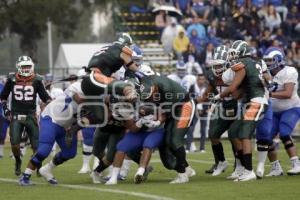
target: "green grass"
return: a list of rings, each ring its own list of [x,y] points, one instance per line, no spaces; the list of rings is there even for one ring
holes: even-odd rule
[[[33,199],[58,200],[84,199],[88,200],[101,199],[143,199],[145,198],[125,194],[111,193],[116,190],[120,190],[130,192],[138,192],[181,200],[200,199],[209,200],[224,199],[228,199],[232,200],[237,199],[262,199],[266,200],[283,199],[298,199],[300,194],[299,185],[300,187],[300,176],[295,176],[291,177],[286,175],[281,177],[270,178],[242,183],[233,182],[225,179],[232,171],[233,158],[231,152],[231,148],[228,142],[224,140],[225,152],[227,158],[230,164],[231,164],[227,171],[218,177],[212,177],[203,172],[210,167],[213,159],[209,144],[207,142],[207,153],[191,153],[187,155],[191,166],[197,171],[197,176],[193,177],[188,184],[174,185],[167,183],[176,176],[175,172],[166,170],[159,161],[159,157],[156,153],[153,157],[153,164],[155,170],[149,177],[148,182],[137,186],[133,182],[133,176],[137,167],[133,164],[128,180],[121,182],[116,186],[94,185],[87,174],[82,175],[76,174],[81,166],[81,157],[80,153],[76,158],[53,170],[61,186],[51,186],[47,184],[40,184],[30,187],[21,187],[15,182],[10,182],[0,181],[0,200],[18,199],[25,200]],[[5,157],[0,160],[0,178],[4,178],[17,180],[13,173],[14,165],[14,160],[8,158],[9,150],[9,146],[5,150]],[[281,145],[279,152],[279,156],[282,165],[285,171],[291,166],[289,160]],[[74,188],[66,188],[65,184],[69,184],[73,186],[82,185],[90,188],[109,189],[114,191],[97,191]],[[37,178],[34,173],[33,181],[40,183],[46,183],[43,178]],[[29,151],[23,161],[23,170],[29,158]],[[266,165],[266,173],[268,173],[270,166]],[[253,158],[254,164],[256,163],[254,154]],[[77,152],[82,152],[80,147]]]

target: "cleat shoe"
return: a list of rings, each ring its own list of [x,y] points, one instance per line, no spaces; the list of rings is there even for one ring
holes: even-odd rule
[[[117,183],[117,181],[109,179],[105,184],[106,185],[116,185]]]
[[[58,184],[57,180],[53,177],[52,179],[48,180],[48,183],[52,185],[57,185]]]
[[[30,179],[30,175],[23,174],[19,180],[19,185],[24,186],[32,186],[33,184]]]
[[[300,175],[300,164],[297,158],[297,161],[293,162],[293,168],[287,171],[287,174],[291,176],[294,175]]]
[[[240,181],[244,182],[245,181],[256,180],[256,175],[253,170],[249,171],[251,170],[247,170],[245,169],[242,174],[241,174],[237,180]]]
[[[137,174],[139,173],[135,174],[134,178],[134,182],[135,184],[139,184],[143,182],[144,182],[144,174]]]
[[[82,167],[78,172],[78,174],[84,174],[92,172],[91,171],[90,167],[88,166],[82,166]]]
[[[20,160],[15,162],[15,174],[16,176],[20,176],[21,174],[21,169],[22,161],[20,158]]]
[[[217,166],[214,170],[212,174],[212,176],[217,176],[219,175],[227,169],[228,165],[227,161],[223,161],[222,163],[220,160]]]
[[[266,177],[277,176],[282,176],[283,174],[283,170],[281,166],[279,161],[278,160],[273,162],[272,163],[271,170],[269,174],[266,175]]]
[[[188,177],[192,177],[196,175],[196,171],[192,168],[189,166],[188,167],[187,166],[185,170],[186,170],[185,174],[186,173]]]
[[[262,179],[264,174],[264,164],[262,163],[258,163],[256,173],[256,175],[258,179]]]
[[[92,171],[90,175],[90,177],[91,177],[94,184],[100,184],[102,181],[102,174],[95,171]]]
[[[50,164],[48,164],[44,166],[39,169],[39,172],[41,175],[42,176],[49,182],[47,183],[53,184],[51,185],[57,184],[57,180],[55,179],[53,173],[52,175],[52,171],[50,167],[48,165]]]
[[[211,168],[205,171],[205,173],[210,174],[211,174],[215,171],[214,170],[217,166],[217,164],[213,164]]]
[[[189,178],[187,174],[185,173],[178,173],[177,177],[172,181],[171,180],[170,184],[180,184],[189,182]]]
[[[244,169],[244,167],[243,166],[239,166],[237,167],[236,167],[234,171],[230,176],[226,177],[226,179],[233,180],[238,179],[241,174],[243,173]]]

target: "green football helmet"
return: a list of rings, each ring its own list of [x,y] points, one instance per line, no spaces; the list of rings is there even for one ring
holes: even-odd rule
[[[235,60],[242,57],[246,56],[250,56],[251,54],[251,49],[247,42],[242,40],[238,40],[234,41],[230,48],[228,52],[229,56],[229,60]]]
[[[128,34],[130,33],[124,33],[126,32],[122,33],[121,33],[117,40],[117,42],[127,46],[129,46],[133,44],[133,41],[130,35]]]
[[[29,56],[20,56],[17,61],[16,64],[16,68],[18,72],[21,76],[28,77],[32,75],[33,73],[34,75],[34,64],[32,60]]]
[[[222,74],[226,71],[228,62],[228,52],[219,48],[219,50],[215,51],[213,55],[213,59],[209,62],[209,64],[212,68],[212,71],[214,75],[218,77],[222,76]]]

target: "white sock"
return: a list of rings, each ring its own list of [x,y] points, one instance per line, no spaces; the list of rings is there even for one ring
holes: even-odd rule
[[[132,162],[132,160],[124,159],[120,172],[120,175],[124,177],[127,177],[128,174],[130,169],[130,166]]]
[[[236,158],[236,168],[238,168],[243,167],[241,163],[240,159]]]
[[[110,181],[117,182],[119,173],[120,173],[120,168],[117,167],[113,167],[111,171],[111,174]]]
[[[139,167],[137,171],[137,174],[143,175],[145,171],[145,168],[141,167]]]
[[[290,158],[290,160],[292,164],[292,166],[298,165],[299,164],[299,160],[298,156],[294,156]]]
[[[93,170],[97,167],[99,163],[99,159],[96,157],[94,157]]]
[[[264,165],[265,163],[265,161],[267,157],[268,152],[266,151],[258,151],[257,153],[258,157],[257,155],[258,162],[259,164]]]
[[[55,168],[57,166],[53,163],[52,159],[47,165],[47,167],[49,167],[51,169]]]
[[[87,166],[89,167],[90,160],[92,155],[92,148],[94,147],[83,144],[83,152],[88,153],[90,153],[90,155],[84,155],[83,153],[83,166]]]
[[[2,144],[0,144],[0,156],[4,157],[2,156],[4,156],[4,145]]]
[[[32,169],[28,168],[26,168],[24,172],[25,174],[32,175],[33,171]]]
[[[85,166],[89,167],[89,164],[92,156],[90,155],[83,155],[83,166]]]

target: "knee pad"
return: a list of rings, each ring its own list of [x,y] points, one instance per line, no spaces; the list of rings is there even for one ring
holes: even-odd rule
[[[271,141],[267,140],[257,140],[257,150],[260,151],[268,151],[270,146],[272,143]]]
[[[281,140],[284,145],[284,146],[286,150],[294,146],[294,144],[290,136],[284,136],[279,138],[281,139]]]
[[[31,161],[32,164],[38,168],[40,168],[44,159],[47,157],[43,155],[42,155],[38,153],[36,154],[32,157],[30,161]]]
[[[57,153],[53,159],[53,164],[56,165],[56,166],[61,164],[68,160],[68,159],[63,158],[61,154],[61,152]]]

